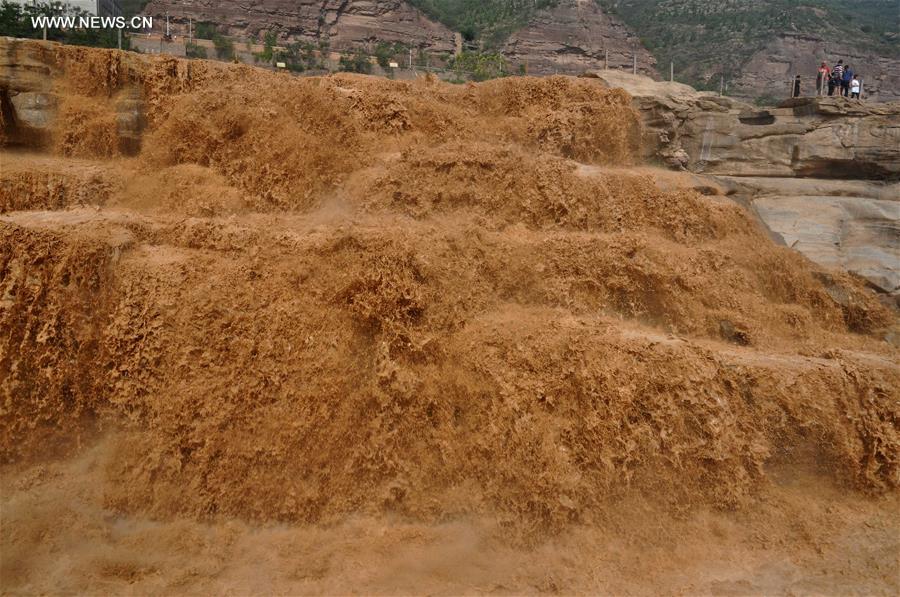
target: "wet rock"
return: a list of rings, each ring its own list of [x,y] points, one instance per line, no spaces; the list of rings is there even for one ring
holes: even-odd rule
[[[771,230],[781,235],[787,245],[800,251],[814,262],[827,267],[839,267],[859,274],[880,290],[887,293],[900,293],[900,202],[862,197],[788,196],[773,195],[756,198],[753,203],[761,218]]]
[[[719,323],[720,333],[723,339],[738,345],[746,346],[751,344],[750,335],[748,331],[743,326],[737,325],[728,320],[721,320]]]

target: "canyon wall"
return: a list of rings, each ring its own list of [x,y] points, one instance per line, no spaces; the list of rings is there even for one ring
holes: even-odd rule
[[[377,41],[398,42],[434,53],[451,54],[461,47],[455,33],[442,24],[434,21],[412,6],[399,0],[310,1],[263,0],[250,4],[229,0],[218,2],[210,0],[152,0],[143,11],[162,24],[168,12],[171,24],[178,33],[186,33],[189,19],[196,23],[205,21],[221,25],[231,36],[260,39],[266,31],[276,31],[281,39],[313,42],[328,41],[333,50],[360,47],[372,49]],[[561,0],[555,7],[538,12],[528,26],[513,34],[501,49],[512,67],[534,74],[579,74],[589,69],[603,67],[608,52],[610,68],[632,69],[634,52],[638,55],[638,72],[649,75],[655,74],[655,60],[621,21],[604,13],[593,0]]]
[[[537,12],[528,26],[513,34],[503,48],[504,55],[515,65],[527,65],[528,73],[553,73],[578,75],[585,71],[603,66],[608,56],[609,68],[632,70],[633,58],[636,52],[638,71],[642,74],[653,76],[656,72],[656,59],[641,44],[635,35],[619,20],[603,12],[593,0],[561,0],[555,7]]]
[[[143,11],[163,23],[167,13],[176,32],[187,33],[188,20],[214,22],[235,37],[261,39],[265,32],[275,30],[282,40],[297,40],[316,43],[327,40],[334,49],[360,47],[372,49],[377,41],[398,42],[434,53],[450,54],[463,47],[459,35],[402,0],[257,0],[251,3],[242,3],[235,0],[152,0]],[[593,0],[560,0],[555,6],[535,13],[527,26],[513,33],[500,49],[516,71],[539,75],[554,74],[578,74],[603,67],[607,58],[610,68],[631,71],[635,53],[639,73],[654,77],[658,76],[656,59],[642,44],[639,35],[619,18],[606,12]],[[842,59],[862,75],[866,99],[877,101],[900,100],[900,60],[877,50],[862,48],[851,39],[831,38],[807,31],[780,33],[759,51],[748,51],[737,74],[728,81],[729,93],[742,98],[780,98],[789,96],[789,83],[798,73],[802,78],[804,92],[812,93],[817,68],[824,59],[831,65]],[[696,72],[695,56],[689,48],[676,55],[676,75],[683,77],[709,77],[710,73]],[[668,63],[661,69],[668,75]]]
[[[886,102],[900,100],[900,60],[879,54],[873,51],[859,48],[843,40],[827,40],[814,35],[800,34],[784,34],[773,40],[762,50],[752,55],[743,67],[740,77],[734,81],[729,91],[740,96],[752,98],[769,95],[782,98],[788,95],[788,82],[800,74],[804,93],[812,93],[815,87],[816,71],[823,60],[831,66],[842,60],[859,74],[864,86],[864,97],[869,100]]]
[[[327,40],[334,49],[362,46],[374,41],[398,42],[435,52],[453,53],[456,45],[454,33],[443,25],[429,19],[420,11],[400,0],[327,0],[323,1],[303,0],[263,0],[252,3],[245,3],[234,0],[152,0],[143,11],[161,23],[168,12],[172,24],[180,31],[186,32],[189,18],[195,22],[211,22],[224,28],[230,35],[260,39],[266,31],[276,31],[282,39],[316,42]]]

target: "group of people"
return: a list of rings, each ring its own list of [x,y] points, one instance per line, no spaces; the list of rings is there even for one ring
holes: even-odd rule
[[[829,68],[826,62],[822,62],[817,74],[817,95],[822,96],[834,96],[836,92],[841,96],[859,99],[862,91],[862,82],[858,74],[853,71],[850,65],[844,65],[843,60],[839,60],[833,68]]]

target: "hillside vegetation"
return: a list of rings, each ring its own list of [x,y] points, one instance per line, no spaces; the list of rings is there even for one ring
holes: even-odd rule
[[[883,55],[900,57],[900,40],[898,36],[898,5],[896,0],[804,0],[613,0],[597,0],[606,11],[619,17],[637,32],[645,46],[653,52],[661,65],[673,60],[678,70],[689,83],[717,85],[720,73],[730,76],[735,73],[751,54],[762,48],[777,35],[788,32],[815,34],[837,41],[847,41],[859,47],[877,52]]]
[[[467,41],[479,40],[489,46],[501,43],[514,31],[526,25],[536,10],[555,6],[559,0],[407,0],[412,4],[434,19],[438,20],[453,30],[461,32]]]
[[[897,0],[710,0],[594,0],[607,12],[620,18],[639,35],[643,44],[653,52],[661,65],[674,61],[680,79],[700,87],[718,87],[720,73],[729,78],[737,75],[748,57],[781,34],[791,32],[817,35],[836,41],[847,41],[858,47],[883,55],[900,57],[899,11]],[[526,25],[537,10],[555,6],[559,0],[407,0],[432,18],[463,34],[466,39],[491,47],[499,46],[513,31]]]
[[[33,26],[32,18],[56,15],[78,17],[87,15],[84,11],[70,5],[58,5],[52,8],[46,5],[23,5],[0,0],[0,36],[6,37],[40,39],[46,34],[46,39],[59,42],[75,45],[112,48],[118,45],[117,33],[112,29],[95,29],[49,27],[45,30]],[[130,45],[127,37],[122,40],[122,47],[128,49]]]

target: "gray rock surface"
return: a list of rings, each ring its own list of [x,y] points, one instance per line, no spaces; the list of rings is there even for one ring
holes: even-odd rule
[[[10,96],[10,101],[16,117],[17,126],[40,130],[49,128],[55,119],[58,105],[58,98],[54,93],[40,92],[20,92]]]
[[[756,198],[753,203],[759,215],[771,230],[781,235],[787,245],[803,253],[813,261],[827,267],[840,267],[861,275],[885,293],[900,293],[900,234],[900,202],[861,198],[817,196],[773,196]]]
[[[884,293],[900,295],[900,184],[863,181],[842,181],[810,179],[731,178],[723,180],[752,197],[752,204],[762,221],[789,246],[801,252],[815,262],[827,267],[839,267],[859,274]]]
[[[852,179],[882,179],[900,176],[900,102],[876,103],[840,98],[801,98],[784,102],[780,107],[763,110],[734,99],[696,90],[686,85],[658,81],[617,71],[597,71],[587,74],[610,86],[623,88],[634,97],[634,105],[641,112],[644,125],[643,149],[645,157],[709,174],[724,175],[787,177],[795,176]]]
[[[43,145],[49,142],[58,107],[58,98],[52,91],[53,44],[24,44],[7,37],[0,37],[0,126],[0,144],[16,144]]]
[[[789,93],[789,83],[797,73],[801,76],[802,86],[811,93],[814,88],[817,69],[823,60],[833,66],[840,58],[861,75],[864,83],[864,95],[867,100],[886,102],[900,100],[900,60],[856,47],[844,40],[824,39],[819,36],[795,33],[786,33],[773,40],[763,49],[750,56],[741,70],[742,76],[731,83],[731,93],[750,98],[766,95],[785,96]]]

